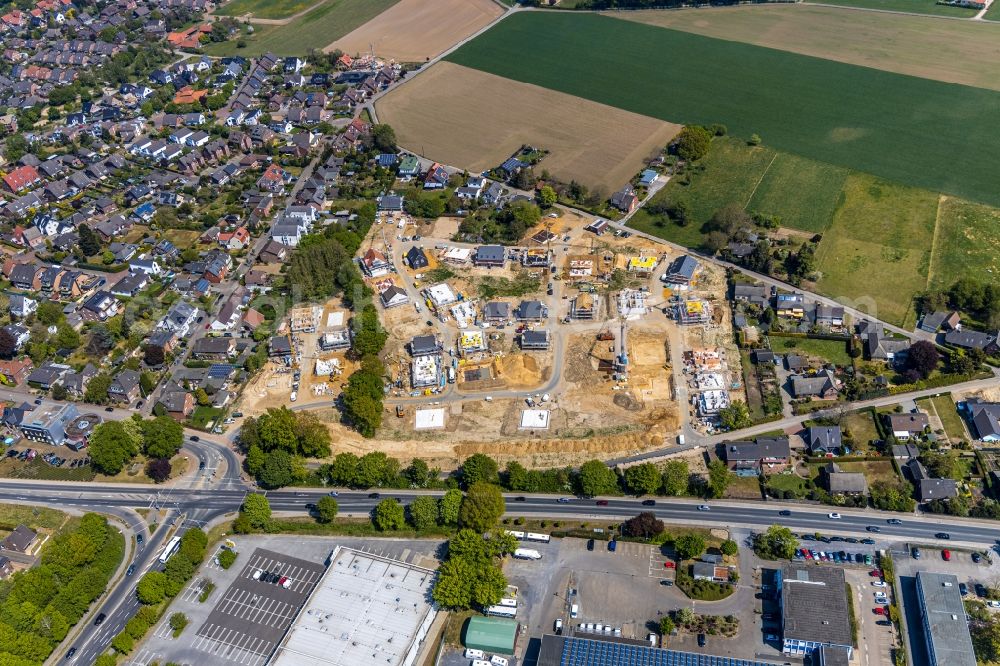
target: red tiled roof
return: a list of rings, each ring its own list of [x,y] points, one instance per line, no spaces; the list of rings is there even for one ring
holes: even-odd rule
[[[26,165],[17,168],[3,177],[4,181],[12,191],[16,192],[26,188],[40,180],[39,174],[33,166]]]

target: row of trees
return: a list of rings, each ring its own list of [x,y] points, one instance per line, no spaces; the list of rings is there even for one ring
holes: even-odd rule
[[[379,355],[388,337],[388,332],[381,326],[375,306],[368,303],[355,318],[355,329],[352,341],[352,354],[360,360],[359,368],[350,376],[342,394],[344,420],[365,437],[373,437],[382,420],[385,375],[386,369]]]
[[[42,551],[40,564],[36,567],[15,573],[11,579],[0,585],[0,663],[11,666],[32,666],[42,663],[85,613],[92,602],[102,594],[124,554],[124,538],[101,515],[88,513],[81,518],[77,527],[54,537]]]
[[[89,451],[93,466],[99,471],[108,475],[119,474],[141,451],[149,460],[147,471],[154,481],[161,482],[170,476],[170,458],[177,454],[183,444],[183,427],[170,416],[160,416],[145,420],[136,413],[129,420],[104,422],[95,428],[89,440]]]
[[[498,603],[503,596],[507,582],[500,565],[501,558],[517,549],[517,539],[502,530],[487,537],[471,529],[461,529],[448,543],[448,556],[445,562],[441,565],[432,595],[435,601],[443,607],[451,609],[466,609],[476,606],[484,608]]]
[[[328,429],[313,412],[293,412],[285,407],[270,409],[259,417],[246,419],[240,433],[240,442],[247,454],[245,463],[248,472],[254,476],[262,487],[273,488],[285,486],[305,478],[306,474],[302,459],[328,457],[330,453],[331,438]]]
[[[993,330],[1000,328],[1000,286],[993,282],[983,282],[973,277],[961,277],[946,290],[931,292],[921,295],[918,300],[922,312],[931,312],[936,310],[953,309],[961,312]]]

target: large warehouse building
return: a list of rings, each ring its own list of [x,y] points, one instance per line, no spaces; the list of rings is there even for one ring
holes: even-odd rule
[[[774,662],[750,660],[650,647],[647,641],[634,640],[622,638],[544,635],[542,641],[536,666],[774,666]]]
[[[850,624],[846,581],[843,569],[832,567],[819,567],[796,563],[784,564],[777,574],[777,584],[780,596],[782,626],[783,652],[788,655],[809,656],[821,648],[844,650],[849,659],[852,653],[853,636]]]
[[[920,613],[930,666],[975,666],[977,662],[975,656],[967,619],[957,577],[951,574],[919,572],[916,577]]]
[[[435,571],[374,554],[338,546],[330,556],[330,564],[276,650],[269,664],[275,666],[357,666],[361,664],[379,664],[383,666],[412,666],[438,610],[429,602]]]

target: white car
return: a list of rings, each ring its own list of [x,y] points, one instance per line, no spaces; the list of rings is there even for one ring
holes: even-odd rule
[[[1000,608],[1000,601],[995,600],[991,600],[987,602],[987,605],[992,608]]]
[[[828,514],[828,518],[831,519],[841,519],[841,514],[834,512]]]
[[[495,666],[509,666],[509,661],[505,658],[497,655],[493,655],[489,662]]]
[[[476,659],[471,662],[471,666],[491,666],[489,661],[484,660],[480,659]]]
[[[563,620],[562,618],[558,618],[555,622],[554,628],[557,634],[561,632],[563,625]]]
[[[649,633],[647,637],[652,647],[656,647],[657,639],[657,635],[654,633]]]
[[[883,588],[887,587],[887,583],[886,583],[882,581],[876,581],[871,584],[876,587]]]
[[[699,511],[709,511],[711,507],[709,505],[703,504],[697,507]]]

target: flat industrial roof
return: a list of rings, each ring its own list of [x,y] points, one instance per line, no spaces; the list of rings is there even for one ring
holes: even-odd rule
[[[920,601],[920,611],[924,621],[924,632],[929,628],[930,634],[927,638],[938,664],[947,664],[951,666],[973,666],[977,663],[974,652],[964,605],[959,588],[959,581],[955,575],[938,573],[917,572],[917,584]]]
[[[386,666],[407,666],[413,663],[420,645],[437,612],[429,602],[434,576],[434,571],[373,554],[338,546],[331,556],[331,563],[280,644],[269,664],[273,666],[356,666],[360,664],[380,664]]]

